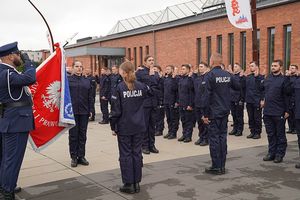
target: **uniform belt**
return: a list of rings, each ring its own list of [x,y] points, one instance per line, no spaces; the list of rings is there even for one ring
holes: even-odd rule
[[[6,108],[12,108],[19,107],[32,106],[32,102],[30,101],[21,101],[19,102],[13,102],[7,103],[3,103],[3,107]]]

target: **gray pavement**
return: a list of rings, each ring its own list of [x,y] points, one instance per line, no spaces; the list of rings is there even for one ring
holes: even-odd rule
[[[87,174],[79,176],[32,186],[24,188],[19,195],[20,198],[39,200],[90,200],[94,199],[113,200],[146,200],[150,199],[161,200],[183,200],[187,199],[196,200],[238,200],[250,200],[254,199],[261,200],[300,200],[300,169],[295,169],[294,165],[300,161],[297,142],[293,141],[289,142],[287,154],[283,163],[277,164],[270,162],[263,162],[262,158],[265,154],[267,148],[265,145],[229,151],[226,167],[227,167],[227,174],[220,176],[209,175],[204,173],[204,168],[210,165],[210,158],[208,154],[200,155],[149,163],[145,164],[143,168],[143,177],[141,185],[141,192],[133,195],[128,195],[118,192],[121,185],[120,169],[116,169]]]

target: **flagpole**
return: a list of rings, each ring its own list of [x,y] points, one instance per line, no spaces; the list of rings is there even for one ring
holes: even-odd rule
[[[251,0],[251,7],[252,23],[253,28],[252,33],[252,59],[258,63],[259,63],[258,56],[258,49],[257,32],[257,5],[256,0]]]
[[[52,33],[50,27],[45,18],[39,10],[31,1],[32,0],[28,0],[28,1],[35,9],[40,15],[43,19],[43,20],[45,23],[48,29],[50,35],[51,43],[52,41],[52,45],[51,49],[52,47],[52,51],[53,53],[55,49],[54,48],[54,42]]]

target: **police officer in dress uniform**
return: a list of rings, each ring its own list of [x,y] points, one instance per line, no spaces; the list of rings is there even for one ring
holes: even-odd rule
[[[113,65],[115,66],[112,66],[111,70],[112,72],[109,77],[110,77],[110,84],[111,88],[110,90],[110,94],[113,94],[114,92],[114,91],[119,83],[123,81],[123,80],[120,74],[119,73],[119,67],[117,65]]]
[[[89,79],[82,75],[83,69],[82,63],[76,60],[73,64],[73,75],[68,77],[70,90],[70,94],[72,102],[73,111],[76,124],[73,128],[69,130],[69,146],[71,161],[71,167],[77,167],[78,163],[86,166],[90,164],[85,157],[85,148],[87,137],[87,130],[89,117],[91,114],[91,108],[93,104],[92,101],[93,95],[91,83]]]
[[[133,194],[134,193],[138,193],[140,189],[139,183],[141,182],[143,161],[142,160],[142,147],[144,135],[143,133],[147,131],[147,127],[145,119],[145,113],[144,100],[147,99],[147,94],[151,92],[148,86],[140,82],[135,80],[134,67],[131,62],[126,62],[120,65],[120,73],[124,80],[124,81],[118,84],[112,96],[112,110],[110,120],[112,131],[117,134],[119,150],[119,157],[122,179],[124,184],[120,189],[121,192]]]
[[[108,124],[109,122],[109,115],[108,104],[110,100],[110,96],[111,84],[110,79],[108,75],[109,73],[107,68],[103,67],[102,69],[101,67],[101,75],[99,79],[100,90],[99,94],[100,102],[100,107],[102,114],[102,121],[99,122],[99,124]]]
[[[297,135],[298,139],[298,143],[299,151],[300,153],[300,79],[299,74],[296,79],[293,83],[292,87],[293,87],[294,105],[295,122]],[[295,165],[295,167],[298,169],[300,169],[300,162]]]
[[[92,99],[91,112],[91,116],[89,120],[91,121],[95,121],[95,103],[96,93],[97,85],[97,81],[96,77],[92,75],[91,70],[92,69],[87,67],[84,69],[84,73],[87,79],[88,78],[90,80],[91,84]]]
[[[164,78],[164,99],[163,101],[167,120],[168,128],[168,132],[164,137],[164,138],[169,139],[174,139],[177,137],[177,133],[179,126],[179,109],[177,104],[176,106],[176,104],[178,97],[178,83],[177,81],[175,69],[173,65],[168,65],[166,68],[166,75]]]
[[[159,153],[159,151],[155,146],[155,109],[157,106],[157,101],[154,95],[146,99],[144,103],[145,116],[146,126],[147,128],[144,137],[144,139],[142,147],[142,152],[145,154],[155,153]],[[154,58],[151,56],[146,56],[144,59],[144,64],[146,64],[136,71],[136,77],[137,81],[139,81],[149,86],[153,84],[156,88],[154,94],[156,94],[158,89],[159,76],[158,74],[154,72],[153,68],[154,64]]]
[[[209,72],[209,68],[207,64],[203,62],[201,62],[198,69],[199,73],[195,75],[193,79],[195,94],[195,114],[196,120],[198,124],[199,136],[198,134],[199,138],[195,143],[195,145],[205,146],[208,145],[207,125],[203,123],[202,119],[205,107],[205,101],[204,103],[206,93],[207,73]]]
[[[0,58],[2,62],[0,66],[0,132],[2,139],[2,156],[0,174],[0,197],[6,200],[14,200],[15,198],[14,191],[23,159],[27,143],[29,132],[34,129],[34,121],[32,109],[32,100],[30,92],[27,86],[28,86],[36,82],[36,72],[34,64],[29,59],[28,54],[20,54],[17,45],[17,41],[0,47]],[[25,70],[23,74],[16,71],[16,67],[21,66],[23,59]]]
[[[194,99],[194,91],[192,79],[189,75],[191,68],[190,70],[190,65],[184,63],[181,67],[182,76],[179,78],[178,87],[178,103],[180,116],[182,124],[183,131],[182,135],[183,136],[178,139],[179,142],[184,141],[182,142],[188,143],[192,141],[192,137],[194,122]]]
[[[260,104],[260,103],[263,98],[263,94],[262,87],[264,83],[264,76],[260,75],[259,72],[259,67],[255,61],[250,62],[250,70],[251,74],[246,77],[245,96],[246,107],[248,115],[250,133],[251,134],[247,136],[248,139],[252,138],[253,139],[259,139],[261,138],[262,126],[262,108]]]
[[[222,70],[220,65],[222,62],[222,57],[219,53],[215,53],[211,56],[210,61],[212,69],[207,75],[207,93],[205,103],[205,107],[209,109],[204,109],[204,115],[202,119],[205,124],[208,124],[208,132],[210,152],[211,157],[212,161],[212,166],[205,169],[206,173],[217,175],[225,174],[225,166],[227,150],[227,129],[228,117],[230,110],[230,88],[233,87],[237,89],[239,88],[239,84],[235,82],[232,78],[230,73],[226,71]]]
[[[231,99],[231,113],[233,120],[233,130],[228,134],[230,135],[241,136],[243,135],[244,125],[244,105],[245,99],[244,90],[245,82],[245,78],[243,75],[242,69],[240,65],[241,64],[235,63],[233,69],[233,74],[232,78],[236,79],[237,82],[241,82],[242,84],[241,88],[239,90],[235,90],[232,88],[230,89]]]
[[[290,101],[289,97],[291,94],[291,85],[288,77],[284,76],[282,73],[283,62],[280,60],[276,60],[272,62],[271,70],[271,74],[265,79],[264,86],[264,101],[261,102],[261,104],[264,109],[264,117],[263,117],[269,144],[268,147],[268,154],[262,159],[265,161],[274,161],[274,163],[280,163],[285,155],[287,146],[287,140],[285,132],[285,126],[286,120],[289,116]]]

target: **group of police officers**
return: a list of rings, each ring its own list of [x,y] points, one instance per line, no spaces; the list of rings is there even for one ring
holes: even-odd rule
[[[289,129],[287,133],[297,134],[300,150],[300,81],[297,65],[291,65],[288,71],[283,75],[283,64],[281,60],[276,60],[272,63],[270,75],[265,77],[259,74],[259,65],[254,61],[249,64],[250,73],[246,75],[238,63],[225,69],[221,55],[216,53],[211,56],[210,66],[203,62],[193,69],[191,65],[183,64],[179,69],[171,65],[166,66],[164,75],[160,66],[156,65],[153,56],[145,57],[143,66],[138,67],[135,74],[137,85],[141,84],[151,89],[151,95],[147,95],[143,101],[143,118],[145,129],[141,135],[141,143],[140,147],[143,154],[160,153],[155,144],[155,136],[163,135],[164,123],[164,117],[166,116],[168,131],[163,137],[170,140],[177,138],[180,120],[182,125],[182,135],[177,141],[187,143],[192,141],[193,128],[197,123],[199,132],[199,138],[194,144],[204,146],[209,144],[212,165],[204,170],[207,173],[219,175],[226,173],[225,167],[227,151],[227,130],[228,118],[230,111],[233,119],[233,128],[229,135],[242,136],[244,128],[244,107],[245,103],[248,115],[250,134],[246,138],[260,139],[262,130],[262,115],[268,139],[268,152],[262,160],[277,163],[282,162],[286,153],[287,143],[285,127],[288,118]],[[14,199],[14,193],[26,146],[29,131],[34,129],[31,95],[27,86],[35,83],[35,67],[26,54],[20,53],[16,42],[0,47],[0,142],[1,146],[0,161],[0,199]],[[122,80],[117,66],[113,66],[112,69],[102,68],[100,77],[93,77],[89,69],[84,70],[81,62],[75,61],[69,75],[70,89],[76,126],[69,131],[69,142],[71,161],[71,166],[76,168],[77,164],[88,165],[89,163],[85,158],[85,149],[88,121],[95,121],[95,102],[97,83],[100,87],[99,97],[103,119],[98,124],[113,123],[112,129],[114,134],[131,131],[129,126],[126,130],[117,130],[116,122],[111,121],[110,113],[108,107]],[[24,62],[25,71],[21,73],[15,69]],[[119,107],[123,109],[128,103],[115,108],[113,102],[110,109],[116,111]],[[130,97],[140,97],[139,94],[134,94],[129,92]],[[120,155],[125,152],[119,146]],[[296,167],[300,169],[300,162]]]

